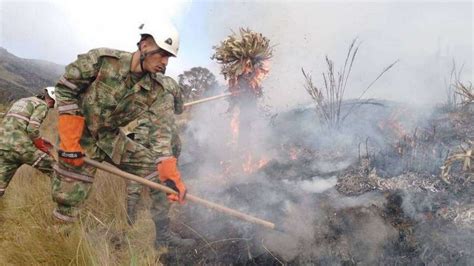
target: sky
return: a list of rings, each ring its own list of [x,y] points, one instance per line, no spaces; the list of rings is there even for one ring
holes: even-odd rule
[[[304,90],[301,68],[312,74],[316,84],[322,84],[321,73],[326,70],[324,58],[327,54],[335,63],[335,69],[341,69],[350,42],[357,37],[360,43],[360,47],[349,82],[348,97],[358,97],[368,84],[387,66],[397,60],[401,60],[376,83],[366,96],[416,103],[435,103],[445,100],[445,81],[448,77],[454,60],[459,67],[463,65],[462,78],[467,81],[473,81],[473,2],[435,1],[323,1],[203,1],[121,1],[98,0],[68,1],[50,0],[38,1],[0,0],[0,45],[19,57],[48,60],[63,65],[73,61],[77,55],[98,47],[106,47],[132,51],[136,49],[138,24],[151,19],[171,21],[179,29],[181,40],[179,56],[170,60],[167,72],[172,78],[194,66],[208,67],[223,82],[218,65],[210,59],[213,52],[211,48],[240,27],[248,27],[268,37],[274,47],[274,55],[270,74],[264,84],[266,100],[271,105],[283,108],[309,102],[310,98]]]

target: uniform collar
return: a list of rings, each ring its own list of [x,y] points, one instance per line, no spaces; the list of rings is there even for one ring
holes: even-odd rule
[[[152,78],[161,85],[163,86],[164,82],[163,79],[164,81],[165,75],[163,73],[159,72],[156,73],[152,74],[151,73]]]
[[[131,65],[133,54],[134,53],[127,53],[122,56],[121,57],[122,66],[120,73],[123,77],[126,77],[127,75],[131,75]],[[133,87],[138,88],[138,86],[146,90],[151,90],[151,79],[149,74],[145,74]]]
[[[137,84],[138,85],[142,87],[144,89],[150,91],[151,89],[152,79],[151,81],[150,74],[145,74],[140,80]]]

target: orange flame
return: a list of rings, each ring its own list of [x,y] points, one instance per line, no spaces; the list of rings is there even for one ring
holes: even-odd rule
[[[242,169],[245,173],[250,174],[255,172],[263,167],[268,164],[269,160],[265,158],[263,158],[257,161],[252,160],[252,156],[249,152],[246,156],[242,165]]]
[[[261,62],[260,67],[256,67],[254,70],[252,77],[249,82],[250,85],[256,94],[260,93],[261,87],[261,85],[263,81],[268,75],[270,69],[270,65],[269,60],[266,60]]]
[[[248,173],[252,172],[252,158],[251,154],[248,154],[246,159],[242,165],[242,168],[244,172]]]
[[[230,78],[229,81],[229,87],[231,92],[236,92],[243,88],[240,86],[239,82],[242,82],[241,79],[248,83],[248,85],[255,95],[261,95],[261,86],[264,79],[268,76],[270,69],[270,61],[266,60],[262,61],[255,65],[252,65],[251,60],[247,60],[242,70],[242,74],[238,76]]]
[[[268,164],[269,160],[265,158],[263,158],[259,160],[258,165],[258,169],[260,169]]]
[[[378,124],[379,128],[383,130],[388,129],[388,131],[395,135],[396,138],[401,138],[407,135],[407,133],[402,124],[400,121],[399,116],[401,116],[404,111],[405,110],[398,110],[394,112],[393,112],[387,120],[383,121],[382,121]]]

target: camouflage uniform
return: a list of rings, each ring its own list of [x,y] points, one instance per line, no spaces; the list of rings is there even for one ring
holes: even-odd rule
[[[172,155],[171,143],[175,108],[176,104],[182,103],[178,96],[179,88],[174,80],[161,74],[148,74],[138,77],[131,73],[132,53],[103,48],[99,48],[78,56],[77,60],[66,67],[66,72],[55,87],[59,114],[84,115],[86,125],[80,143],[89,158],[99,161],[108,161],[124,171],[143,177],[148,175],[156,170],[156,161],[159,157]],[[53,199],[58,205],[54,213],[56,217],[65,221],[71,221],[76,217],[79,205],[88,197],[96,169],[86,164],[80,167],[76,167],[60,162],[56,165],[52,188]],[[154,190],[151,195],[153,200],[152,213],[154,220],[167,218],[169,204],[164,193]],[[137,184],[129,183],[128,188],[129,195],[128,204],[135,202],[139,193]],[[159,182],[158,178],[151,177],[152,182]],[[159,125],[152,126],[156,121]]]
[[[164,99],[157,101],[157,105],[153,105],[151,110],[145,113],[144,115],[128,124],[126,127],[122,128],[125,132],[131,132],[127,136],[151,151],[156,163],[156,159],[170,152],[174,157],[178,158],[181,151],[181,141],[175,123],[170,121],[169,119],[174,117],[174,114],[178,114],[182,113],[183,101],[180,88],[174,84],[167,86],[168,92],[173,95],[174,101]],[[137,207],[143,189],[143,185],[133,181],[128,181],[127,188],[127,212],[130,225],[136,220]],[[168,201],[164,198],[164,194],[160,192],[157,196],[153,194],[158,192],[152,190],[151,194],[157,205],[156,207],[152,209],[152,214],[159,218],[165,219],[169,206]],[[168,123],[162,123],[168,119]],[[163,96],[169,97],[168,93]],[[152,175],[155,175],[154,168]],[[163,208],[157,209],[160,205]],[[171,151],[168,149],[171,145]],[[149,176],[144,176],[149,179]]]
[[[52,172],[52,166],[53,160],[46,154],[36,148],[32,141],[39,137],[39,129],[42,122],[47,114],[48,108],[46,103],[35,96],[21,99],[15,102],[6,114],[0,127],[0,196],[3,194],[16,171],[22,164],[27,164],[37,168],[43,172],[49,174]]]

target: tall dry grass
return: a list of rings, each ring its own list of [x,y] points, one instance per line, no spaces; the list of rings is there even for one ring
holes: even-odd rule
[[[464,83],[458,80],[454,86],[455,86],[455,93],[460,96],[461,104],[464,105],[468,105],[474,103],[474,90],[471,82],[466,82]]]
[[[351,104],[347,111],[343,112],[341,108],[345,98],[346,90],[351,73],[353,65],[357,56],[360,44],[355,37],[351,43],[347,52],[343,67],[339,71],[335,70],[334,63],[326,54],[325,59],[327,67],[327,71],[322,73],[323,81],[323,85],[316,85],[313,81],[312,76],[308,73],[301,69],[305,80],[304,87],[313,100],[320,121],[330,128],[340,128],[347,117],[357,108],[364,104],[370,103],[370,99],[361,101],[369,89],[387,72],[400,60],[395,61],[383,69],[379,74],[362,92],[355,102]]]
[[[96,178],[91,195],[84,205],[78,222],[71,226],[61,226],[52,218],[51,213],[54,207],[50,192],[50,180],[48,176],[28,166],[24,165],[18,170],[5,195],[0,201],[0,265],[156,265],[162,251],[156,251],[153,246],[154,228],[148,212],[143,208],[134,227],[129,227],[126,222],[125,200],[126,196],[125,183],[122,179],[99,171]],[[55,113],[51,112],[44,124],[43,135],[51,139],[55,139],[53,122],[56,117]]]

